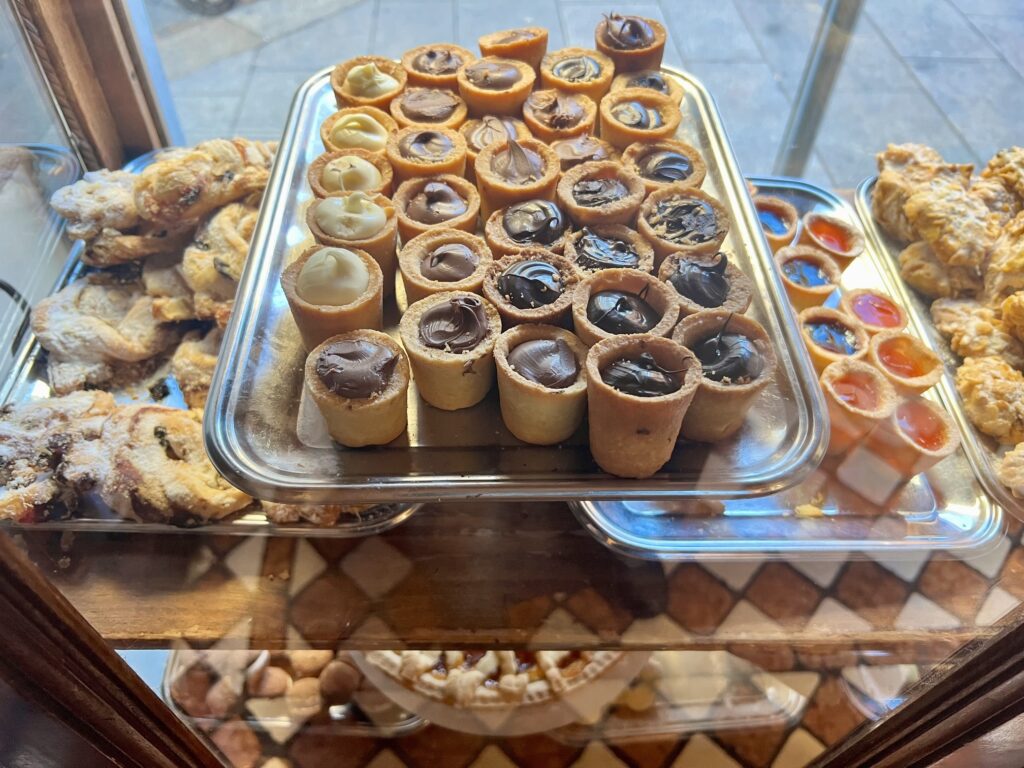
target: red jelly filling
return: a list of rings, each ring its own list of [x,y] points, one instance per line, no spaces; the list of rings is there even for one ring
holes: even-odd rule
[[[895,374],[904,378],[915,378],[926,375],[931,369],[931,364],[918,353],[914,343],[910,338],[902,337],[897,337],[881,343],[878,348],[878,358],[886,368]]]
[[[837,253],[847,253],[851,247],[851,237],[846,228],[832,221],[822,218],[811,219],[809,226],[810,231],[821,243]]]
[[[897,422],[900,429],[915,443],[926,450],[935,451],[942,447],[947,439],[945,423],[924,401],[916,400],[911,400],[900,405],[897,410]]]
[[[900,327],[902,320],[902,315],[899,307],[885,297],[870,293],[860,293],[851,301],[851,308],[855,315],[864,323],[874,327],[893,328]]]
[[[871,378],[863,374],[849,373],[832,380],[832,389],[838,399],[854,408],[869,411],[875,410],[879,404],[879,399]]]

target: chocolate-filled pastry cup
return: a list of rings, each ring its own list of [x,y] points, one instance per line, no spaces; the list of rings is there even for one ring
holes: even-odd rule
[[[652,274],[654,266],[654,252],[650,245],[635,231],[625,226],[616,224],[598,224],[570,234],[565,243],[563,253],[567,259],[571,261],[581,279],[599,270],[612,269],[636,269]]]
[[[305,381],[315,403],[327,423],[328,431],[334,441],[348,448],[387,444],[399,437],[407,428],[407,395],[410,378],[409,364],[402,347],[384,332],[364,329],[345,333],[329,338],[310,352],[305,362]],[[353,370],[354,375],[344,376],[345,369]],[[322,377],[317,368],[322,368],[326,376]]]
[[[823,304],[839,286],[841,278],[841,269],[824,251],[806,246],[788,246],[779,249],[775,255],[775,262],[788,297],[793,307],[798,311]]]
[[[538,69],[547,49],[548,39],[548,29],[541,27],[524,27],[491,33],[478,38],[478,45],[482,56],[510,59],[524,62],[534,70]]]
[[[684,317],[711,309],[719,309],[736,313],[745,313],[751,304],[754,285],[723,251],[711,254],[691,254],[677,253],[669,255],[662,263],[657,276],[673,290],[680,308],[680,315]]]
[[[386,158],[392,166],[396,182],[400,183],[413,178],[445,174],[464,175],[467,154],[465,139],[456,131],[448,128],[409,126],[399,130],[388,138],[386,149]]]
[[[457,291],[481,293],[484,274],[492,261],[491,251],[481,237],[459,230],[437,227],[415,237],[403,245],[399,254],[399,264],[408,302],[411,304],[430,295],[447,291]]]
[[[475,183],[475,161],[480,151],[492,144],[504,144],[509,139],[522,140],[533,136],[523,120],[509,116],[486,115],[482,117],[468,120],[459,129],[467,144],[466,178]]]
[[[791,245],[796,237],[797,231],[800,221],[799,215],[794,206],[787,201],[774,196],[757,194],[752,198],[762,231],[772,251],[776,252],[780,249]]]
[[[525,248],[539,248],[555,254],[561,254],[570,231],[569,220],[558,204],[549,200],[533,199],[494,211],[486,220],[484,231],[486,241],[496,259],[519,252]]]
[[[613,337],[599,342],[590,348],[587,358],[589,443],[592,456],[604,471],[621,477],[646,478],[658,472],[671,457],[677,441],[681,426],[701,379],[701,366],[691,351],[671,339],[647,335]],[[638,383],[649,396],[633,394],[610,385],[602,375],[606,373],[612,380],[630,388]],[[672,380],[674,388],[663,384]]]
[[[564,93],[554,89],[533,91],[529,96],[523,106],[523,118],[535,137],[545,142],[550,142],[583,134],[594,133],[597,114],[597,104],[586,95],[577,93]]]
[[[557,198],[560,205],[578,225],[615,224],[633,225],[645,194],[644,184],[638,176],[624,169],[619,163],[612,161],[600,161],[581,164],[564,173],[557,184]]]
[[[325,118],[320,127],[320,136],[325,149],[330,152],[351,149],[361,149],[383,155],[389,136],[398,130],[398,125],[388,112],[374,107],[349,107],[338,110]],[[343,132],[338,124],[343,121],[349,126]],[[342,135],[336,135],[337,130]]]
[[[485,57],[459,70],[457,78],[459,95],[466,102],[470,116],[477,117],[488,115],[506,115],[519,116],[523,105],[532,90],[536,77],[534,70],[524,62],[511,59]]]
[[[654,91],[668,97],[676,104],[681,104],[685,94],[684,89],[674,77],[663,72],[659,69],[647,69],[617,74],[613,80],[610,92],[620,91],[629,88],[642,88]]]
[[[648,273],[632,269],[604,269],[589,275],[576,286],[572,310],[575,331],[584,344],[591,346],[604,339],[622,335],[641,334],[668,337],[679,319],[676,297],[671,289]]]
[[[473,406],[484,398],[494,384],[495,370],[493,353],[495,342],[501,332],[501,320],[496,308],[476,294],[462,291],[451,291],[432,295],[410,305],[401,318],[399,332],[410,362],[418,391],[424,401],[437,408],[450,411]]]
[[[699,189],[706,177],[706,164],[696,149],[688,144],[672,139],[664,139],[656,142],[637,142],[629,145],[622,154],[622,162],[626,169],[638,175],[642,180],[648,193],[670,184],[680,184]]]
[[[496,210],[515,203],[535,199],[553,199],[560,170],[560,164],[554,152],[544,143],[535,139],[525,139],[520,141],[496,143],[484,148],[478,155],[474,164],[476,183],[481,196],[481,215],[485,220]]]
[[[371,198],[372,202],[382,209],[386,216],[384,226],[376,232],[366,237],[359,237],[348,239],[337,236],[325,231],[317,219],[318,210],[325,205],[334,205],[327,200],[343,200],[356,193],[348,193],[332,198],[311,201],[306,210],[306,223],[317,243],[328,246],[362,250],[369,254],[380,266],[383,276],[385,296],[393,294],[395,282],[397,237],[397,214],[391,200],[379,194]]]
[[[571,138],[552,141],[549,145],[559,158],[562,172],[564,172],[583,163],[596,161],[617,160],[619,156],[617,150],[605,141],[589,134],[582,134]]]
[[[375,107],[381,109],[387,109],[392,99],[406,88],[407,75],[402,66],[393,60],[377,56],[359,56],[336,65],[331,73],[330,82],[339,108],[352,107]],[[393,87],[385,88],[375,87],[369,92],[358,85],[354,86],[349,77],[351,71],[357,67],[364,67],[368,65],[374,65],[380,73],[394,81]]]
[[[352,191],[363,191],[370,195],[377,194],[388,196],[392,193],[393,171],[391,165],[381,154],[363,149],[348,149],[322,153],[311,163],[307,172],[307,179],[315,197],[320,198],[340,196]],[[365,163],[373,167],[379,176],[379,180],[369,178],[370,172],[364,172]],[[343,158],[354,158],[355,162],[347,168],[340,168],[338,161]]]
[[[702,442],[715,442],[730,436],[741,428],[748,412],[761,392],[773,378],[777,364],[775,353],[765,329],[750,317],[719,309],[697,313],[682,319],[671,336],[674,340],[693,351],[701,365],[703,374],[692,403],[683,421],[681,436],[690,440]]]
[[[408,85],[435,88],[457,89],[457,72],[460,67],[476,60],[475,54],[463,47],[449,43],[439,43],[419,46],[406,52],[401,59],[401,64],[407,73]]]
[[[845,269],[864,250],[864,238],[857,228],[840,218],[819,212],[807,212],[802,219],[798,240],[799,244],[817,248],[829,254],[841,269]]]
[[[485,274],[482,293],[499,311],[505,328],[525,323],[543,323],[553,325],[564,325],[568,320],[578,279],[572,265],[563,257],[538,248],[526,248],[492,263]]]
[[[870,338],[867,360],[882,372],[900,395],[920,395],[938,383],[944,369],[942,359],[919,339],[901,331],[892,330],[878,332]]]
[[[444,227],[472,233],[476,230],[480,201],[476,187],[465,179],[452,173],[433,176],[409,179],[400,185],[393,196],[393,202],[397,213],[399,233],[403,242],[407,242],[415,237],[436,227]]]
[[[637,229],[653,246],[659,267],[662,259],[675,252],[692,253],[714,253],[720,250],[731,226],[731,217],[723,205],[716,199],[703,191],[686,185],[672,184],[663,187],[649,194],[641,206],[637,222]]]
[[[601,138],[621,150],[636,142],[651,142],[674,137],[681,121],[680,107],[670,98],[650,89],[634,88],[611,92],[599,104]]]
[[[658,20],[636,16],[626,16],[613,13],[605,16],[597,25],[595,31],[595,44],[598,49],[613,60],[617,73],[630,72],[660,68],[667,37],[666,28]]]
[[[312,304],[298,295],[297,282],[302,269],[313,254],[321,250],[322,246],[317,245],[305,249],[297,259],[283,271],[280,280],[282,288],[306,350],[311,350],[326,339],[337,334],[364,328],[381,329],[383,322],[383,277],[379,265],[366,251],[347,248],[361,260],[369,275],[369,280],[366,290],[353,302],[340,305]]]
[[[830,364],[820,374],[819,383],[824,394],[830,422],[830,437],[827,453],[834,456],[844,454],[861,441],[877,426],[892,414],[900,400],[891,384],[876,368],[864,361],[845,359]]]
[[[417,126],[431,128],[436,127],[458,129],[466,119],[468,112],[466,104],[458,95],[445,88],[409,87],[391,101],[389,108],[390,113],[401,127]]]
[[[811,307],[798,313],[798,320],[801,335],[815,368],[819,374],[830,364],[845,359],[866,359],[869,345],[869,335],[859,322],[839,311],[824,307]]]
[[[544,324],[523,324],[507,330],[499,336],[494,351],[502,419],[509,431],[522,442],[538,445],[551,445],[569,439],[579,428],[586,410],[587,386],[585,365],[588,349],[575,335],[564,329]]]
[[[547,89],[553,88],[568,93],[578,93],[588,96],[597,104],[609,90],[615,71],[614,63],[609,57],[599,51],[585,48],[568,47],[546,54],[541,61],[540,70],[541,87]]]

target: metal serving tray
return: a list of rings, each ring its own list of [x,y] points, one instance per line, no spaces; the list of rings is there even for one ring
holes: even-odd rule
[[[236,485],[260,497],[278,501],[407,500],[456,500],[477,498],[534,499],[668,498],[685,496],[750,497],[775,492],[799,482],[818,464],[828,435],[822,397],[787,304],[714,101],[699,81],[681,72],[666,70],[685,90],[680,138],[698,148],[709,167],[703,188],[720,199],[730,210],[734,224],[724,247],[754,283],[754,302],[749,313],[766,327],[779,352],[779,371],[736,437],[713,446],[682,443],[664,469],[648,481],[624,480],[602,473],[590,457],[585,427],[561,446],[539,447],[522,444],[503,428],[496,388],[479,406],[452,413],[431,408],[410,388],[407,435],[382,448],[350,450],[334,445],[302,382],[304,354],[278,279],[292,255],[312,242],[302,212],[311,196],[306,179],[307,166],[323,151],[318,132],[320,122],[336,109],[326,68],[305,82],[295,96],[257,227],[210,397],[205,424],[207,449],[217,468]],[[397,304],[389,300],[385,315],[386,330],[397,337],[398,310],[406,305],[399,280]]]
[[[907,306],[912,306],[920,322],[920,330],[947,365],[947,371],[956,371],[961,359],[951,350],[947,341],[935,328],[931,321],[929,301],[908,286],[900,277],[897,256],[904,248],[878,226],[872,213],[871,196],[877,177],[870,177],[860,184],[856,193],[856,209],[864,224],[866,237],[886,260],[897,284],[898,295]],[[1009,449],[976,429],[964,412],[951,374],[945,378],[944,385],[948,390],[948,395],[957,405],[955,412],[962,435],[965,449],[985,490],[1009,512],[1020,519],[1024,519],[1024,499],[1016,498],[1007,487],[1000,482],[996,474],[997,464]]]
[[[963,437],[961,449],[927,472],[917,476],[888,505],[876,505],[837,481],[833,476],[834,462],[828,458],[803,482],[781,493],[755,499],[713,501],[708,499],[667,502],[618,501],[577,503],[573,506],[582,524],[601,541],[618,552],[647,559],[684,559],[697,555],[706,556],[773,553],[823,555],[856,551],[884,551],[893,553],[935,549],[982,550],[995,541],[1003,529],[1002,510],[992,502],[975,479],[976,445],[948,375],[927,395],[939,401],[959,424]],[[878,288],[901,300],[911,316],[908,331],[935,345],[919,305],[908,297],[888,255],[869,239],[864,252],[843,274],[842,288]],[[828,212],[857,225],[858,217],[849,205],[830,192],[803,181],[779,178],[750,178],[761,192],[789,200],[801,214],[811,210]],[[821,509],[822,516],[798,516],[795,507],[810,503]],[[827,304],[837,305],[836,293]]]

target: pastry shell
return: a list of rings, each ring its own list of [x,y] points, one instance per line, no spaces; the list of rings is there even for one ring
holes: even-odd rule
[[[484,236],[492,252],[494,258],[498,259],[508,255],[518,253],[527,248],[546,251],[553,254],[562,254],[565,243],[570,233],[569,226],[550,244],[528,242],[522,243],[512,239],[505,230],[503,223],[503,215],[506,209],[500,209],[493,212],[486,220],[484,230]]]
[[[572,306],[572,310],[575,332],[584,344],[591,346],[604,339],[631,334],[615,334],[602,329],[588,319],[588,306],[592,295],[607,290],[618,290],[637,295],[646,291],[644,299],[656,312],[660,313],[661,318],[645,335],[666,337],[670,335],[679,318],[675,291],[649,273],[632,269],[608,268],[593,273],[580,281],[575,290]]]
[[[461,58],[463,65],[470,63],[476,60],[475,54],[463,47],[450,43],[438,43],[419,46],[408,51],[401,57],[401,64],[406,72],[409,86],[417,86],[433,88],[446,88],[452,90],[457,90],[457,71],[450,74],[434,74],[420,71],[415,68],[414,61],[418,56],[431,50],[443,49],[458,54]]]
[[[957,426],[952,418],[939,404],[918,396],[913,396],[898,404],[891,415],[869,434],[863,445],[863,449],[866,453],[887,464],[899,474],[904,481],[928,469],[957,450],[960,442]],[[945,440],[939,448],[931,449],[921,446],[909,437],[900,427],[900,411],[905,407],[922,407],[942,422]]]
[[[842,271],[832,258],[822,251],[806,246],[798,245],[780,248],[775,255],[774,260],[791,305],[798,311],[823,304],[839,286]],[[786,262],[797,259],[816,263],[829,280],[828,284],[817,286],[805,286],[791,280],[785,273],[783,268]]]
[[[495,90],[478,87],[469,81],[465,73],[466,67],[461,68],[458,73],[458,93],[466,103],[471,116],[478,117],[490,114],[500,116],[506,115],[519,117],[524,103],[532,90],[536,79],[536,74],[531,66],[521,61],[487,56],[477,60],[514,65],[520,72],[520,80],[508,88]]]
[[[538,69],[547,49],[548,39],[548,29],[541,27],[524,27],[490,33],[479,38],[478,43],[482,56],[518,60],[524,62],[534,70]],[[506,42],[502,42],[511,33],[519,31],[529,32],[532,37],[525,39],[517,39]]]
[[[387,196],[391,194],[393,179],[393,171],[391,165],[380,153],[358,148],[324,152],[318,156],[310,165],[307,172],[307,179],[315,197],[320,198],[343,196],[352,190],[337,191],[331,192],[324,188],[321,179],[321,175],[324,168],[329,162],[342,157],[357,157],[365,160],[377,168],[381,175],[381,183],[377,186],[363,191],[370,195],[377,194]]]
[[[867,360],[881,372],[900,395],[920,395],[938,383],[944,369],[942,359],[919,339],[899,330],[887,330],[879,332],[872,336],[869,342]],[[895,371],[882,359],[883,346],[899,343],[907,347],[906,353],[927,366],[929,370],[918,376],[906,377]]]
[[[481,214],[486,219],[497,209],[506,207],[514,203],[535,199],[553,200],[560,171],[560,163],[554,152],[543,142],[532,138],[519,141],[521,147],[534,153],[539,156],[543,165],[543,174],[534,181],[523,184],[512,184],[505,181],[492,170],[491,165],[494,157],[497,153],[505,151],[508,143],[493,144],[480,151],[474,163],[475,178],[481,197]]]
[[[641,88],[628,88],[610,93],[600,101],[600,137],[621,150],[636,142],[648,142],[672,138],[678,129],[681,121],[680,107],[671,98],[651,89]],[[613,115],[612,111],[615,106],[625,101],[636,101],[648,108],[656,108],[661,115],[662,125],[653,128],[643,129],[626,125],[618,121]]]
[[[597,25],[595,31],[595,44],[598,49],[613,60],[617,72],[623,73],[660,68],[667,39],[667,31],[663,24],[654,19],[643,17],[643,20],[649,24],[654,34],[654,39],[650,45],[633,49],[620,49],[608,44],[604,39],[604,32],[608,23],[608,18],[604,17]]]
[[[680,308],[680,316],[684,317],[709,310],[722,310],[733,313],[746,313],[752,301],[753,291],[753,283],[735,264],[731,258],[727,263],[725,275],[730,285],[730,290],[724,302],[718,307],[706,307],[679,293],[668,279],[677,271],[680,261],[689,261],[708,266],[718,263],[719,252],[714,253],[675,253],[668,256],[662,263],[657,277],[668,286],[677,300]]]
[[[620,163],[613,161],[595,161],[578,165],[563,174],[557,185],[557,198],[560,206],[578,226],[593,225],[602,223],[632,225],[645,195],[645,187],[640,177],[622,167]],[[587,206],[579,204],[573,194],[574,185],[582,181],[594,179],[610,179],[615,178],[624,184],[628,193],[619,199],[597,206]]]
[[[662,260],[673,252],[693,253],[714,253],[721,249],[722,244],[727,236],[731,226],[731,217],[725,207],[715,198],[703,191],[684,184],[671,184],[662,187],[648,195],[641,206],[637,222],[637,230],[651,243],[656,255],[656,260],[659,266]],[[704,242],[679,243],[664,239],[657,234],[647,219],[659,203],[674,197],[681,197],[699,200],[709,204],[714,211],[716,222],[716,237]]]
[[[658,141],[648,142],[636,142],[626,147],[622,154],[622,163],[626,169],[640,177],[648,193],[673,183],[698,188],[702,185],[706,177],[707,167],[699,152],[692,146],[684,142],[673,139],[663,139]],[[692,169],[690,175],[683,179],[672,182],[660,181],[646,177],[640,171],[639,163],[642,159],[655,152],[668,151],[676,152],[688,158]]]
[[[817,248],[823,251],[833,258],[841,270],[845,268],[858,256],[864,251],[864,238],[858,229],[843,219],[828,214],[817,212],[808,212],[802,218],[798,240],[799,244]],[[820,238],[815,229],[815,222],[824,222],[833,227],[840,229],[848,239],[849,248],[845,250],[838,250]]]
[[[479,153],[483,148],[476,150],[468,138],[471,133],[484,118],[482,117],[468,120],[460,127],[459,131],[466,141],[467,149],[466,179],[475,182],[475,161]],[[508,116],[495,116],[498,120],[511,120],[515,128],[515,140],[520,141],[533,137],[527,125],[519,118]]]
[[[449,291],[460,291],[481,294],[483,278],[487,269],[493,260],[490,249],[482,238],[464,231],[438,227],[418,235],[403,245],[399,253],[399,265],[407,299],[410,304],[433,294]],[[468,246],[479,258],[479,263],[473,273],[462,280],[453,282],[430,280],[424,277],[420,269],[420,263],[424,256],[435,248],[450,243],[458,243]]]
[[[386,158],[392,166],[396,182],[400,184],[413,178],[446,174],[463,175],[465,171],[467,147],[465,140],[459,132],[449,128],[417,125],[404,127],[389,136],[385,151]],[[400,149],[400,142],[408,136],[423,132],[434,132],[445,136],[452,144],[452,148],[446,157],[438,161],[422,162],[404,156]]]
[[[543,57],[540,67],[541,88],[553,88],[570,93],[580,93],[590,97],[596,104],[609,91],[615,71],[615,65],[611,58],[597,50],[575,47],[567,47],[547,54]],[[600,72],[597,77],[591,80],[574,82],[558,76],[552,70],[562,60],[576,57],[588,57],[597,62],[600,67]]]
[[[791,245],[796,237],[797,231],[800,221],[799,215],[794,206],[787,201],[775,196],[758,194],[752,197],[756,212],[765,211],[772,212],[788,225],[785,232],[781,234],[776,234],[761,226],[762,231],[772,251],[776,252],[780,249]]]
[[[485,274],[482,288],[484,297],[496,307],[506,328],[525,323],[541,323],[553,325],[562,325],[568,320],[578,279],[573,267],[564,257],[539,248],[523,248],[517,252],[503,257],[492,263]],[[546,262],[556,267],[560,274],[562,286],[562,294],[552,303],[524,309],[515,306],[505,299],[498,288],[497,281],[499,276],[516,263],[533,260]]]
[[[653,273],[654,267],[654,252],[649,243],[634,230],[620,224],[598,224],[588,227],[591,232],[604,238],[621,240],[628,243],[639,258],[637,265],[632,268],[649,273]],[[608,267],[603,267],[596,269],[588,269],[578,263],[576,245],[585,233],[582,228],[567,237],[563,251],[564,255],[573,265],[581,279]]]
[[[342,151],[355,148],[334,144],[331,138],[331,130],[336,122],[344,116],[352,114],[361,114],[371,117],[383,127],[389,136],[398,130],[399,126],[389,113],[377,108],[368,106],[360,107],[346,107],[334,112],[324,119],[319,128],[322,143],[327,152]],[[384,153],[384,148],[373,153],[379,155]]]
[[[407,242],[418,235],[439,227],[450,228],[472,233],[476,231],[480,202],[479,194],[475,186],[460,176],[451,173],[409,179],[400,185],[393,196],[393,201],[396,211],[399,233],[403,242]],[[406,209],[412,198],[421,191],[426,184],[432,182],[439,182],[447,184],[457,192],[467,204],[467,211],[459,216],[434,224],[423,223],[412,218],[407,214]]]
[[[381,109],[386,109],[393,98],[405,88],[407,83],[407,74],[400,64],[390,59],[378,56],[359,56],[336,65],[331,72],[330,82],[339,108],[352,107],[375,107]],[[371,97],[359,96],[348,91],[345,87],[345,81],[349,71],[354,67],[371,63],[376,65],[379,70],[393,78],[397,81],[397,86],[392,90],[378,96]]]
[[[583,163],[608,160],[612,161],[620,159],[618,150],[607,142],[591,134],[581,134],[570,138],[552,141],[549,145],[559,158],[562,171],[567,171]],[[604,156],[577,156],[563,157],[558,150],[560,145],[574,142],[585,138],[591,139],[604,152]]]
[[[306,223],[316,242],[321,245],[362,250],[369,254],[378,264],[382,270],[385,295],[391,295],[394,291],[396,264],[397,230],[397,216],[392,201],[382,195],[378,194],[371,200],[385,211],[387,217],[384,227],[375,235],[368,238],[348,240],[332,236],[321,229],[315,218],[316,209],[322,202],[318,199],[312,200],[306,210]],[[346,193],[335,197],[346,197],[354,193]]]
[[[886,331],[902,331],[908,324],[909,318],[905,308],[889,295],[876,289],[853,289],[842,293],[840,300],[840,306],[848,315],[857,319],[871,335]],[[890,304],[899,313],[900,319],[896,325],[888,326],[876,325],[867,321],[856,312],[855,305],[856,300],[862,296],[873,296],[881,298]]]
[[[597,114],[597,105],[591,98],[581,93],[561,93],[563,97],[575,100],[585,113],[580,120],[574,125],[562,128],[553,126],[539,116],[535,108],[534,98],[542,96],[547,98],[549,94],[560,94],[555,88],[546,90],[537,90],[530,94],[523,106],[523,119],[533,135],[544,142],[551,142],[584,134],[594,133]]]
[[[819,382],[824,395],[830,422],[830,437],[827,451],[829,455],[843,455],[860,442],[880,423],[891,416],[900,399],[892,385],[878,369],[862,360],[843,359],[830,364],[824,369],[819,378]],[[873,391],[877,400],[876,407],[869,409],[859,407],[839,397],[835,390],[835,383],[842,378],[855,378]]]
[[[816,306],[805,309],[798,314],[798,321],[801,335],[816,371],[820,374],[826,366],[837,361],[847,359],[865,359],[868,353],[869,337],[865,329],[856,320],[837,310],[829,308]],[[833,352],[822,347],[813,341],[806,330],[806,324],[816,321],[822,321],[842,324],[853,333],[855,353],[847,355]]]
[[[680,104],[685,96],[685,90],[676,78],[661,71],[657,70],[663,77],[668,87],[668,93],[650,88],[645,89],[667,96],[676,104]],[[612,82],[610,92],[620,91],[629,88],[645,88],[644,86],[630,85],[631,80],[649,69],[617,73]]]
[[[444,87],[434,88],[420,86],[407,88],[392,100],[389,106],[389,111],[398,124],[403,128],[413,126],[421,128],[448,128],[457,130],[466,120],[468,112],[467,105],[461,97]],[[404,98],[408,95],[423,91],[431,91],[439,90],[455,99],[456,105],[452,113],[448,118],[438,121],[418,121],[409,116],[404,109]]]

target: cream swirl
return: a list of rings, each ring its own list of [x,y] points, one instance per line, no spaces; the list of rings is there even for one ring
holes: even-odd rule
[[[369,271],[363,261],[354,253],[345,248],[322,248],[311,255],[300,271],[296,281],[296,293],[303,300],[311,304],[329,306],[342,306],[353,302],[366,291],[370,278]]]
[[[327,198],[316,203],[314,218],[320,229],[329,236],[343,240],[360,240],[372,237],[380,232],[387,223],[387,212],[364,192],[356,191],[343,197]]]
[[[345,87],[348,92],[355,96],[370,98],[376,98],[396,89],[400,85],[396,79],[380,70],[374,62],[352,67],[345,77]]]
[[[377,189],[381,186],[382,176],[378,168],[364,158],[353,156],[345,156],[326,162],[321,172],[321,185],[329,192],[363,191]]]
[[[387,142],[388,134],[386,128],[370,115],[359,113],[351,113],[343,116],[335,122],[330,131],[330,141],[339,148],[360,148],[375,152],[383,150]]]

